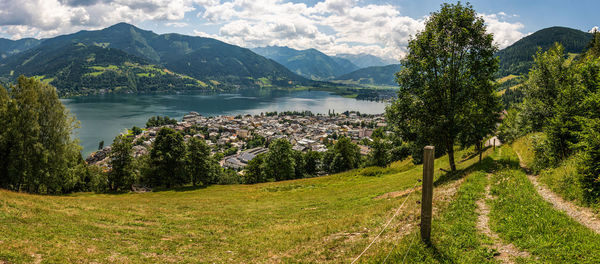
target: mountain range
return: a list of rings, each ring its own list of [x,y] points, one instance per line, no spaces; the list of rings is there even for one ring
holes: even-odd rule
[[[256,53],[273,60],[283,65],[292,71],[307,78],[315,80],[328,80],[336,77],[359,69],[360,68],[348,60],[343,58],[331,57],[315,49],[298,50],[286,47],[272,46],[268,46],[251,49]]]
[[[395,75],[401,68],[401,64],[390,64],[392,65],[380,66],[373,66],[360,69],[353,72],[349,73],[336,77],[334,81],[337,82],[347,84],[356,84],[360,85],[381,86],[381,85],[388,86],[396,86]]]
[[[5,49],[0,50],[2,54],[13,54],[0,61],[0,77],[10,80],[21,74],[28,76],[37,76],[43,80],[56,86],[58,90],[64,94],[87,94],[95,92],[102,87],[110,91],[121,90],[129,92],[143,92],[173,90],[191,90],[228,89],[242,86],[247,87],[275,86],[282,87],[293,87],[299,85],[320,85],[313,81],[297,75],[278,63],[259,55],[247,49],[225,43],[214,39],[173,34],[159,34],[143,30],[126,23],[120,23],[104,29],[93,31],[84,31],[42,40],[35,46],[31,45],[30,49],[16,53],[12,47],[25,47],[21,42],[14,42]],[[155,89],[146,87],[144,83],[156,83]],[[172,78],[179,78],[178,82],[170,83]],[[103,83],[107,86],[90,85],[94,83]],[[99,60],[98,56],[103,56],[103,60]]]
[[[111,92],[151,92],[193,90],[226,90],[241,87],[264,87],[331,86],[333,82],[346,85],[379,86],[396,86],[394,73],[401,67],[397,62],[363,54],[356,55],[344,54],[329,56],[315,49],[297,50],[286,47],[268,47],[249,49],[225,43],[215,39],[174,34],[156,34],[123,22],[101,30],[85,31],[40,40],[31,38],[16,40],[0,39],[0,82],[9,83],[20,75],[33,76],[56,87],[62,96]],[[497,53],[500,60],[499,77],[526,74],[533,63],[533,56],[539,48],[546,50],[556,42],[561,43],[572,56],[584,52],[592,36],[589,32],[563,27],[551,27],[534,32]]]
[[[500,60],[500,68],[498,74],[500,78],[511,74],[518,75],[526,74],[533,64],[533,57],[539,48],[545,51],[554,45],[554,43],[559,43],[565,48],[565,52],[573,54],[579,54],[584,52],[588,44],[592,38],[592,34],[575,29],[563,27],[551,27],[540,30],[521,39],[510,46],[496,53]]]

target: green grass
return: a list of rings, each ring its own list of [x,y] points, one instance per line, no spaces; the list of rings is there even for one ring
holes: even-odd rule
[[[516,140],[511,146],[514,151],[519,154],[523,162],[529,169],[533,167],[535,152],[534,154],[534,145],[533,145],[535,138],[541,136],[543,133],[532,133],[527,135]]]
[[[497,83],[500,84],[504,83],[504,82],[508,81],[517,77],[520,77],[517,75],[511,74],[509,75],[504,77],[496,80]]]
[[[382,169],[378,176],[364,176],[357,170],[329,176],[291,181],[250,185],[210,186],[206,188],[185,188],[141,194],[103,194],[81,193],[65,196],[42,196],[0,191],[0,260],[11,262],[32,262],[36,254],[45,262],[119,262],[123,263],[172,262],[194,263],[201,262],[234,263],[247,262],[348,262],[362,250],[398,206],[401,198],[385,199],[373,199],[383,194],[412,187],[421,176],[421,167],[407,160]],[[436,168],[448,168],[447,156],[436,160]],[[463,168],[475,163],[472,159],[458,165]],[[413,199],[409,208],[413,211],[418,207]],[[445,179],[443,172],[437,171],[435,177]],[[393,244],[386,244],[381,250],[390,250]]]
[[[401,240],[395,250],[391,254],[386,263],[493,263],[494,251],[485,245],[491,243],[490,239],[478,232],[476,226],[478,218],[476,201],[482,198],[487,182],[487,171],[491,171],[494,166],[493,160],[488,157],[480,164],[472,168],[473,172],[468,174],[464,182],[458,191],[455,199],[442,213],[440,217],[434,217],[432,223],[432,238],[431,247],[421,242],[418,228],[410,235]],[[379,256],[367,262],[382,263],[388,252],[382,252]]]
[[[491,204],[490,223],[492,230],[496,231],[502,239],[512,243],[522,250],[530,252],[532,257],[521,262],[534,263],[598,263],[598,256],[600,256],[600,236],[575,221],[563,213],[555,210],[552,205],[544,201],[538,194],[522,170],[518,168],[516,154],[509,148],[504,146],[501,150],[504,154],[499,161],[505,167],[493,175],[491,193],[497,197]]]

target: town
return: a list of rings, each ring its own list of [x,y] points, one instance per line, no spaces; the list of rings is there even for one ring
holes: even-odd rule
[[[207,144],[212,148],[212,154],[222,153],[221,167],[237,170],[242,170],[256,155],[267,152],[268,143],[276,139],[285,138],[293,145],[293,149],[301,152],[312,151],[323,152],[327,151],[327,146],[335,142],[338,137],[346,136],[359,146],[362,155],[367,155],[370,150],[367,144],[375,129],[387,127],[383,114],[372,115],[351,111],[336,113],[331,111],[327,114],[314,114],[308,111],[288,111],[279,113],[275,112],[262,113],[258,115],[217,116],[210,117],[203,116],[196,112],[191,112],[183,117],[181,121],[171,124],[148,127],[136,133],[135,129],[129,130],[127,136],[132,137],[134,142],[133,151],[135,157],[147,154],[160,128],[164,126],[170,127],[183,134],[186,141],[192,137],[198,137],[206,140]],[[108,169],[109,163],[109,155],[111,147],[107,146],[90,155],[86,160],[90,164],[94,164]]]

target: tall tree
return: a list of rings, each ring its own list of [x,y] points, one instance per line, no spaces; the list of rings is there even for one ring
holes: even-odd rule
[[[186,148],[183,137],[181,134],[170,128],[166,127],[162,127],[159,131],[150,154],[152,169],[151,184],[157,186],[164,185],[168,188],[175,186],[184,184],[188,182],[185,171],[186,157]]]
[[[0,147],[3,151],[0,171],[3,175],[2,187],[14,190],[21,190],[36,193],[61,193],[73,191],[81,179],[73,169],[81,163],[80,148],[77,143],[72,137],[72,130],[77,127],[77,122],[60,101],[54,87],[34,79],[20,76],[17,81],[16,85],[12,86],[9,97],[3,87],[0,91],[1,102],[0,107],[0,115],[4,115]]]
[[[329,172],[334,173],[341,172],[360,167],[361,159],[360,150],[358,146],[351,141],[348,137],[343,136],[336,142],[334,146],[329,149],[325,154],[323,158],[324,166],[327,166]]]
[[[396,75],[399,86],[398,97],[386,110],[387,118],[404,141],[416,143],[418,149],[427,144],[439,145],[441,152],[448,153],[451,170],[456,170],[454,159],[454,147],[460,134],[473,134],[473,130],[483,133],[493,131],[495,122],[488,122],[483,126],[472,126],[477,119],[497,115],[497,109],[486,105],[499,105],[494,89],[494,75],[498,67],[498,62],[494,55],[498,48],[493,45],[493,35],[487,33],[484,21],[469,4],[463,6],[460,2],[456,4],[443,4],[439,12],[432,13],[426,22],[425,29],[408,42],[409,53],[403,61],[403,69]],[[420,151],[413,154],[418,161]]]
[[[132,147],[132,140],[123,135],[119,135],[115,137],[112,145],[110,155],[110,164],[112,168],[111,172],[108,175],[109,188],[114,191],[127,190],[129,189],[130,185],[134,183],[135,176],[133,152]]]
[[[264,169],[267,179],[275,179],[276,181],[294,179],[295,177],[295,168],[296,164],[292,150],[292,146],[288,140],[283,138],[278,139],[269,144],[269,151],[266,156],[264,162]]]
[[[194,137],[192,137],[188,142],[187,170],[193,184],[195,186],[199,184],[207,185],[214,182],[215,177],[216,179],[215,171],[214,167],[218,165],[211,155],[211,150],[204,140]]]
[[[390,147],[388,141],[385,139],[379,138],[375,138],[371,145],[371,152],[369,153],[368,164],[372,166],[377,166],[382,167],[386,166],[390,163],[391,159],[390,154]]]

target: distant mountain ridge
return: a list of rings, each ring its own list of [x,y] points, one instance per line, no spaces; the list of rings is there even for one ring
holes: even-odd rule
[[[125,64],[114,56],[106,56],[114,62],[105,61],[103,65],[86,64],[72,56],[68,56],[75,65],[79,65],[86,70],[79,75],[72,75],[66,80],[61,67],[68,64],[52,64],[58,68],[50,68],[45,65],[26,63],[36,61],[51,63],[50,57],[63,62],[68,62],[56,57],[53,51],[74,45],[81,44],[88,48],[78,50],[78,54],[88,57],[102,49],[106,52],[113,53],[120,51],[125,53],[130,63],[141,63],[153,68],[172,73],[179,78],[192,78],[197,85],[188,85],[181,87],[174,85],[160,88],[164,90],[181,89],[229,89],[239,87],[258,87],[267,86],[290,87],[298,85],[315,85],[315,82],[297,75],[275,61],[263,57],[247,49],[225,43],[214,39],[173,34],[157,34],[150,31],[142,30],[130,24],[120,23],[104,29],[93,31],[83,31],[44,40],[34,48],[8,57],[0,62],[0,76],[10,79],[22,74],[27,75],[45,75],[46,80],[57,87],[59,91],[69,90],[78,86],[80,91],[91,91],[83,77],[90,73],[101,75],[125,74],[124,70],[99,73],[92,67],[107,67],[111,65],[119,67]],[[134,81],[130,81],[130,85],[122,89],[128,92],[138,91]],[[160,75],[153,75],[149,72],[137,72],[155,79]]]
[[[397,84],[395,79],[395,75],[401,68],[401,64],[391,64],[393,65],[381,66],[374,66],[360,69],[350,73],[340,76],[336,77],[334,81],[347,84],[373,85],[377,86],[381,85],[390,86],[396,86]]]
[[[555,42],[562,44],[566,52],[571,53],[582,53],[591,39],[593,34],[570,28],[562,27],[550,27],[538,31],[525,37],[506,48],[495,53],[500,59],[499,77],[503,77],[512,74],[518,75],[527,73],[533,64],[533,57],[540,46],[545,51],[553,46]]]
[[[385,66],[393,64],[398,64],[399,62],[398,60],[381,58],[373,55],[367,54],[338,54],[334,57],[340,58],[347,59],[360,68],[364,68],[374,66]]]
[[[315,80],[328,80],[340,75],[351,72],[360,68],[348,60],[341,58],[331,57],[315,49],[298,50],[287,47],[273,46],[255,48],[251,49],[258,54],[273,60],[285,66],[293,72],[302,76]]]
[[[12,55],[28,50],[37,46],[43,41],[32,38],[27,38],[16,40],[12,40],[0,38],[0,60]]]

